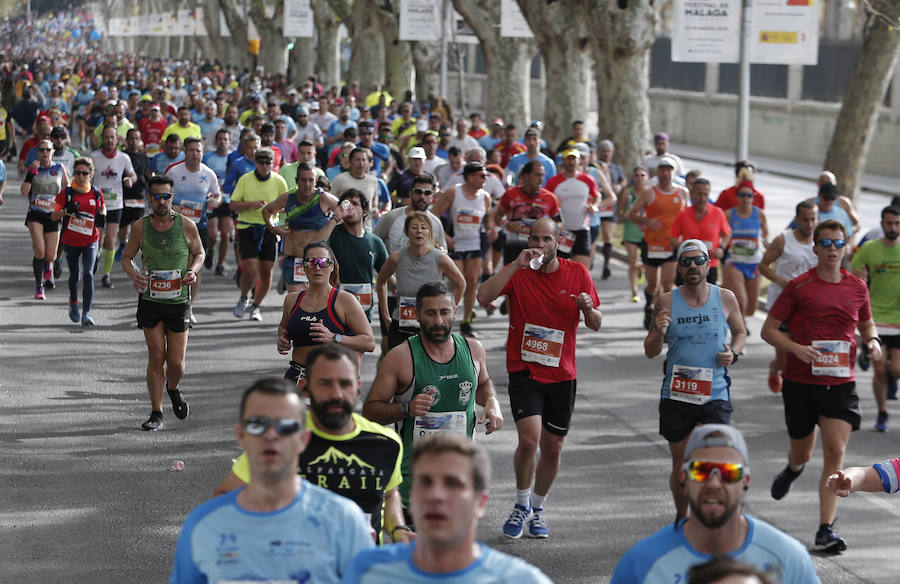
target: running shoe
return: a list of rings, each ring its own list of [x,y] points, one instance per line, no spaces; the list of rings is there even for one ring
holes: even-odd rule
[[[225,276],[225,269],[223,264],[218,264],[215,268],[214,272],[216,276]]]
[[[150,416],[148,420],[141,425],[141,429],[147,431],[156,431],[164,428],[164,424],[163,413],[160,411],[153,411]]]
[[[528,525],[528,536],[534,538],[549,538],[549,531],[543,516],[543,508],[533,508],[533,513]]]
[[[45,293],[44,286],[40,285],[39,285],[37,286],[36,286],[34,298],[36,299],[43,300],[45,299]]]
[[[814,550],[829,553],[836,554],[846,550],[847,546],[845,540],[836,534],[833,527],[834,523],[830,524],[821,524],[816,534],[815,541]]]
[[[889,416],[887,411],[879,411],[877,415],[877,420],[875,424],[874,429],[879,432],[888,432],[888,420]]]
[[[782,375],[780,370],[775,372],[770,372],[768,379],[768,386],[771,392],[777,394],[782,391],[783,381]]]
[[[790,464],[786,466],[774,479],[771,488],[771,496],[776,500],[782,499],[788,492],[791,486],[792,482],[798,478],[803,471],[803,467],[798,471],[794,471],[790,468]]]
[[[62,266],[62,262],[61,258],[57,258],[53,263],[53,268],[54,276],[57,277],[61,274]]]
[[[638,295],[633,295],[631,298],[631,302],[634,303],[638,303],[640,300]]]
[[[531,513],[531,509],[516,503],[512,512],[507,520],[504,524],[502,530],[504,536],[513,539],[519,539],[522,535],[525,521]]]
[[[114,259],[117,264],[121,261],[121,258],[125,248],[125,244],[124,243],[120,243],[114,255]]]
[[[54,273],[53,268],[53,263],[49,263],[45,265],[43,273],[44,284],[45,288],[50,289],[55,289]]]
[[[248,302],[246,298],[240,298],[234,308],[233,311],[234,316],[239,319],[243,317],[246,313],[248,308]]]
[[[95,323],[88,311],[82,314],[81,323],[84,328],[89,328],[94,327]]]
[[[868,371],[870,364],[870,360],[868,356],[867,351],[863,350],[858,352],[858,356],[857,360],[859,367],[862,371]]]
[[[101,283],[103,287],[111,289],[115,287],[111,281],[111,278],[109,274],[104,274],[101,279]]]
[[[189,414],[189,405],[183,398],[181,391],[177,389],[173,390],[167,390],[171,402],[173,411],[177,419],[182,420],[186,419]]]
[[[250,309],[250,319],[252,320],[261,322],[263,319],[261,312],[260,306],[253,305]]]
[[[463,336],[470,338],[478,338],[478,336],[472,328],[471,322],[463,321],[460,326],[460,331]]]
[[[213,268],[214,252],[211,251],[207,253],[204,261],[204,265],[205,269],[209,270]]]
[[[79,306],[77,302],[69,302],[69,316],[70,320],[74,323],[80,322],[80,311]]]

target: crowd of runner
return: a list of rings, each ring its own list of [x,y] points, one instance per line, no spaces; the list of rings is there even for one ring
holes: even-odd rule
[[[581,325],[600,330],[603,315],[591,271],[598,262],[601,281],[611,276],[614,239],[623,238],[631,300],[638,304],[644,281],[645,356],[667,352],[659,405],[660,430],[672,453],[670,485],[676,508],[675,528],[638,543],[621,561],[612,582],[653,582],[687,576],[692,565],[713,560],[690,574],[744,569],[760,582],[818,582],[807,552],[797,541],[740,511],[749,480],[749,452],[739,431],[730,426],[731,386],[765,277],[770,281],[762,339],[775,347],[768,387],[783,396],[790,447],[786,466],[770,486],[773,499],[783,499],[811,456],[819,429],[824,453],[819,522],[812,549],[838,554],[848,546],[833,528],[838,496],[859,490],[898,491],[898,460],[841,470],[849,435],[862,424],[854,370],[874,366],[875,429],[885,432],[900,373],[900,199],[882,210],[880,227],[863,235],[852,202],[839,194],[833,173],[821,173],[817,197],[797,202],[794,221],[785,227],[769,224],[752,161],[735,164],[735,181],[710,202],[713,185],[669,150],[669,137],[661,131],[641,165],[626,170],[614,162],[614,143],[593,140],[580,120],[557,149],[546,145],[538,120],[521,129],[500,119],[456,115],[444,100],[395,97],[382,87],[323,87],[313,76],[302,83],[214,64],[122,55],[50,54],[25,41],[3,63],[0,144],[29,204],[24,220],[33,248],[34,299],[44,300],[68,271],[68,319],[87,328],[102,324],[92,311],[97,271],[104,289],[128,279],[138,294],[137,323],[146,337],[150,416],[140,427],[150,432],[164,429],[163,388],[179,421],[191,411],[179,385],[186,369],[185,353],[203,278],[233,278],[239,290],[237,303],[220,311],[275,329],[286,372],[247,388],[235,431],[244,453],[226,473],[215,498],[190,515],[178,543],[172,583],[264,578],[320,582],[430,581],[430,576],[453,574],[452,582],[548,581],[537,569],[473,541],[486,504],[489,475],[484,452],[469,440],[479,425],[488,433],[502,430],[504,418],[474,323],[477,313],[509,315],[506,357],[511,415],[519,439],[514,455],[516,495],[502,533],[509,538],[551,536],[546,509],[577,399],[576,335]],[[378,354],[379,368],[359,414],[359,365]],[[29,34],[84,45],[53,19],[34,25]],[[285,295],[278,325],[262,312],[271,285]],[[273,536],[290,543],[276,563],[264,558]],[[720,565],[719,555],[731,555],[757,569]],[[8,179],[0,161],[0,202]]]

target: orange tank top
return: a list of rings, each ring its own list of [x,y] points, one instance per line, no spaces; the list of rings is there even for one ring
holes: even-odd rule
[[[670,240],[670,228],[676,217],[685,206],[686,201],[680,189],[673,187],[673,192],[667,194],[661,191],[655,185],[652,188],[654,195],[653,201],[645,207],[645,214],[648,219],[656,219],[662,224],[659,230],[645,229],[644,238],[648,246],[648,258],[662,259],[670,256],[673,250]]]

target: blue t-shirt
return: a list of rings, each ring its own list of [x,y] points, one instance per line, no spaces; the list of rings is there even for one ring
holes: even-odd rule
[[[301,491],[291,504],[277,511],[261,513],[247,511],[238,505],[236,499],[242,488],[211,500],[195,508],[186,519],[178,539],[170,584],[210,583],[225,580],[255,581],[260,580],[290,580],[309,584],[338,583],[353,558],[361,551],[374,545],[369,527],[359,507],[350,500],[303,481]]]
[[[225,202],[230,202],[230,196],[233,192],[239,178],[247,173],[255,171],[255,163],[242,156],[240,156],[230,163],[222,188]]]
[[[390,161],[391,157],[390,148],[381,142],[373,142],[371,147],[369,147],[373,155],[373,163],[370,172],[377,175],[381,173],[384,166]]]
[[[167,168],[171,165],[184,159],[184,155],[183,151],[179,151],[178,155],[173,159],[164,153],[166,152],[160,152],[151,159],[148,167],[151,173],[159,175],[164,174]]]
[[[516,185],[518,182],[518,176],[522,167],[533,159],[529,158],[527,153],[520,153],[511,157],[505,169],[514,175]],[[545,170],[545,175],[541,186],[545,186],[547,181],[556,174],[556,167],[552,159],[544,154],[539,152],[536,160],[540,161]]]
[[[221,188],[225,180],[227,172],[228,155],[219,155],[214,151],[205,154],[203,158],[203,163],[210,167],[215,173]]]
[[[691,566],[709,561],[713,557],[694,550],[685,536],[682,523],[676,528],[668,524],[649,537],[638,542],[622,556],[613,573],[610,584],[671,584],[677,582],[687,582],[687,573]],[[816,584],[820,582],[806,549],[799,541],[764,522],[744,515],[748,522],[748,532],[744,545],[728,556],[767,572],[776,584]]]
[[[214,117],[212,121],[206,122],[205,115],[201,115],[200,120],[193,120],[200,128],[203,139],[206,140],[213,130],[224,122],[223,118]]]
[[[488,153],[493,150],[496,145],[502,141],[502,138],[494,138],[489,134],[487,134],[478,140],[479,145]]]
[[[6,168],[4,163],[0,159],[0,182],[4,182],[7,181],[7,173]]]
[[[436,574],[422,571],[414,563],[412,559],[415,543],[407,544],[396,544],[365,550],[356,557],[344,574],[341,584],[382,584],[386,582],[401,582],[405,584],[431,583],[452,584],[548,584],[552,582],[546,575],[523,560],[494,550],[479,542],[482,554],[470,566],[456,572]]]

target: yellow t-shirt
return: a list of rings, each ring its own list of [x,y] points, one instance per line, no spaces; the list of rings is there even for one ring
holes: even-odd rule
[[[167,127],[160,140],[160,143],[164,143],[166,139],[171,133],[179,136],[183,142],[185,138],[193,136],[202,139],[202,135],[200,127],[191,121],[187,127],[182,127],[176,121]]]
[[[243,201],[248,202],[263,201],[268,204],[278,198],[282,194],[289,191],[284,178],[276,173],[272,172],[267,180],[263,181],[258,180],[253,170],[241,176],[238,180],[231,196],[232,201]],[[244,210],[238,212],[238,223],[246,225],[265,225],[261,208]]]

